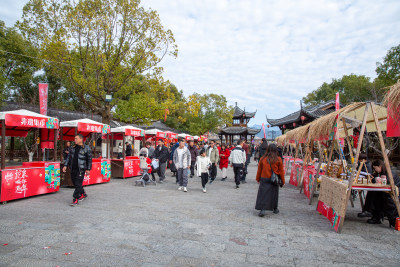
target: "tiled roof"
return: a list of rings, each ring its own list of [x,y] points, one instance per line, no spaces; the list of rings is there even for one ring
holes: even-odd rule
[[[251,118],[255,116],[256,112],[246,112],[241,109],[237,106],[235,106],[233,117],[234,118],[239,118],[243,116],[244,113],[245,115],[246,118]]]
[[[260,132],[262,130],[260,129],[255,129],[247,127],[241,127],[237,126],[239,127],[226,127],[222,129],[221,130],[219,134],[231,134],[229,135],[236,134],[238,135],[243,134],[254,135]]]
[[[282,118],[278,119],[271,119],[267,118],[268,123],[272,126],[279,126],[285,124],[289,124],[291,123],[300,121],[302,115],[305,115],[311,118],[315,119],[326,115],[331,113],[331,112],[335,111],[335,101],[333,100],[315,106],[303,107],[301,105],[301,109]]]

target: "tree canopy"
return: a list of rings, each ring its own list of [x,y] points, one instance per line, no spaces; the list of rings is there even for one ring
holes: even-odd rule
[[[58,0],[31,0],[24,6],[22,20],[17,23],[20,31],[38,47],[42,58],[50,67],[51,74],[61,80],[66,90],[74,94],[80,103],[95,113],[102,115],[104,123],[109,123],[111,119],[112,109],[118,105],[120,101],[125,101],[133,95],[132,99],[144,99],[137,90],[136,84],[138,75],[149,71],[160,72],[156,65],[167,55],[177,56],[178,51],[172,32],[164,28],[156,11],[142,7],[139,0],[84,0],[80,1]],[[105,101],[106,95],[113,95],[113,100],[109,105]],[[152,112],[143,117],[152,118]],[[124,116],[129,115],[129,110],[125,110]],[[133,108],[131,116],[136,112]],[[148,111],[155,110],[151,107]]]

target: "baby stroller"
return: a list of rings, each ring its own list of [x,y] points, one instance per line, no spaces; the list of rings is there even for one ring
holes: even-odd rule
[[[142,174],[141,178],[140,179],[135,181],[135,185],[138,186],[136,185],[142,184],[144,188],[148,184],[152,183],[155,185],[156,185],[156,181],[151,179],[150,177],[151,169],[152,171],[151,163],[151,159],[145,156],[147,155],[143,153],[144,154],[140,154],[139,160],[140,158],[140,167]]]

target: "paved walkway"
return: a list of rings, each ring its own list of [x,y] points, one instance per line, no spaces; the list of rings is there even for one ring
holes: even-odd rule
[[[253,162],[249,168],[249,182],[235,191],[231,172],[228,180],[224,182],[218,181],[209,186],[207,194],[201,193],[200,178],[189,179],[189,193],[178,192],[173,178],[168,175],[168,182],[157,186],[133,187],[134,179],[114,179],[108,184],[91,186],[86,188],[90,198],[77,207],[70,207],[72,189],[63,188],[57,193],[16,201],[0,206],[0,266],[224,266],[314,266],[345,265],[400,266],[400,233],[388,228],[388,223],[372,227],[356,217],[359,207],[349,209],[342,234],[335,233],[327,220],[315,211],[315,205],[309,207],[306,197],[289,184],[280,191],[280,214],[259,218],[254,208],[258,186],[255,180],[256,166]]]

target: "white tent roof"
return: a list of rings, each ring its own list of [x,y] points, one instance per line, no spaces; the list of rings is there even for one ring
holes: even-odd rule
[[[194,139],[197,140],[201,137],[198,136],[194,136]]]
[[[182,133],[177,135],[179,136],[177,137],[181,137],[186,138],[188,136],[192,136],[187,134]]]
[[[126,128],[127,129],[138,130],[143,130],[140,128],[135,127],[128,125],[127,126],[123,126],[114,128],[111,129],[111,132],[116,133],[125,133]]]
[[[145,133],[147,135],[156,135],[158,131],[159,132],[163,132],[163,131],[156,129],[152,129],[150,130],[146,130]]]
[[[55,119],[55,118],[47,116],[37,113],[23,109],[18,110],[8,111],[0,112],[0,120],[4,120],[7,113],[8,114],[23,116],[29,116],[33,117],[48,118]]]
[[[78,120],[64,121],[60,123],[60,127],[78,127],[78,124],[81,123],[93,124],[100,125],[105,125],[105,124],[94,121],[90,119],[80,119]]]

